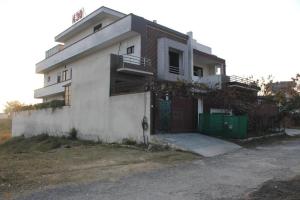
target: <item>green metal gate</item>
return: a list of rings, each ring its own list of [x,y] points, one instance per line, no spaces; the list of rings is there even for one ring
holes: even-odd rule
[[[209,114],[205,113],[203,114],[199,114],[199,125],[198,127],[200,132],[209,135],[216,136],[220,136],[228,138],[236,138],[241,139],[246,138],[247,134],[248,118],[246,115],[238,116],[233,116],[221,114]]]
[[[168,131],[170,130],[171,120],[171,101],[169,100],[164,100],[160,99],[159,102],[159,129],[164,131]]]

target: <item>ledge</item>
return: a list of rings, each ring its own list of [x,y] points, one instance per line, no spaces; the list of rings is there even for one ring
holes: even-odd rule
[[[57,66],[62,65],[79,58],[82,56],[87,55],[101,49],[125,39],[133,36],[139,33],[131,31],[132,17],[133,16],[129,15],[103,28],[102,30],[92,34],[65,48],[57,53],[42,61],[36,64],[36,73],[43,73],[48,71]]]

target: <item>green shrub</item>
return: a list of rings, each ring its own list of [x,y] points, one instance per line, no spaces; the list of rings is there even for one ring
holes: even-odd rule
[[[74,140],[78,139],[77,138],[77,130],[74,128],[72,128],[69,133],[69,137],[67,138]]]
[[[47,133],[44,133],[33,137],[32,138],[34,141],[39,142],[46,140],[50,137],[49,136]]]
[[[32,105],[26,105],[20,108],[20,111],[32,110],[36,110],[50,108],[54,109],[59,108],[65,106],[65,101],[63,100],[53,100],[53,101],[41,103],[36,104]]]
[[[49,104],[51,108],[57,108],[65,106],[65,101],[63,100],[54,100],[49,103]]]
[[[122,144],[127,145],[136,145],[137,144],[136,141],[135,141],[131,139],[125,138],[122,140]]]

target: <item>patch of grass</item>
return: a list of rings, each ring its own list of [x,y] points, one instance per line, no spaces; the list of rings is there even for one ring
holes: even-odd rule
[[[11,138],[11,123],[12,123],[11,119],[0,119],[0,144],[4,142],[10,138]]]
[[[0,136],[0,144],[10,139],[11,137],[11,133],[9,132],[3,132],[5,133],[1,133]]]
[[[46,134],[40,134],[42,135],[35,136],[28,138],[23,137],[25,136],[16,137],[12,138],[1,145],[0,146],[0,152],[13,153],[23,153],[37,151],[41,152],[45,152],[65,146],[71,147],[72,146],[86,145],[88,144],[90,145],[95,143],[89,141],[85,141],[73,140],[63,137],[58,137],[50,136]]]
[[[160,151],[150,152],[145,148],[134,146],[118,144],[101,144],[94,142],[68,139],[67,137],[58,138],[44,134],[30,138],[20,137],[15,137],[0,145],[0,195],[8,192],[17,193],[51,185],[104,180],[116,179],[123,176],[127,176],[131,173],[137,173],[164,167],[178,163],[200,158],[197,156],[189,153],[164,150]]]
[[[11,126],[12,120],[10,119],[0,119],[0,131],[10,131],[11,130]]]
[[[122,140],[122,144],[127,145],[135,145],[138,143],[136,141],[129,139],[126,138]]]

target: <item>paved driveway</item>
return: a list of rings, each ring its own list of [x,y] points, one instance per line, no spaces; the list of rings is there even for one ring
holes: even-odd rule
[[[169,168],[145,173],[141,173],[125,177],[119,180],[106,182],[100,181],[86,184],[63,186],[37,191],[29,195],[18,198],[20,200],[35,200],[39,199],[44,200],[94,200],[98,199],[105,200],[111,199],[126,200],[177,200],[222,199],[243,199],[247,193],[252,191],[265,181],[275,178],[284,179],[300,174],[300,139],[292,141],[287,141],[274,145],[263,146],[253,149],[241,149],[225,155],[208,158],[204,158],[187,164],[183,164]]]
[[[223,140],[198,133],[177,133],[175,134],[163,134],[155,135],[153,136],[157,139],[155,140],[160,140],[165,142],[177,148],[188,151],[207,157],[211,157],[231,152],[241,148],[239,145]]]

